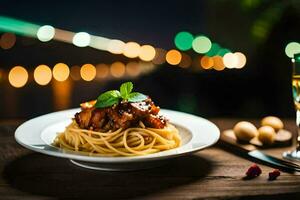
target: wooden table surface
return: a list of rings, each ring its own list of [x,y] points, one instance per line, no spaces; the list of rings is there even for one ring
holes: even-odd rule
[[[259,164],[263,172],[259,177],[251,180],[243,180],[245,172],[253,162],[239,156],[218,144],[213,147],[207,149],[190,156],[179,158],[162,167],[152,169],[133,172],[108,172],[96,171],[80,168],[71,164],[69,160],[60,158],[52,157],[33,152],[22,147],[15,142],[14,137],[14,131],[21,122],[15,121],[2,121],[0,124],[0,167],[1,171],[0,186],[0,199],[43,199],[108,199],[112,198],[117,199],[132,198],[141,199],[265,199],[300,199],[300,175],[284,173],[275,181],[268,181],[267,177],[272,168]],[[212,119],[218,126],[222,130],[232,127],[238,120],[234,119]],[[292,147],[289,147],[267,150],[268,153],[280,157],[282,152]],[[288,130],[296,132],[296,128],[293,120],[285,120],[285,124]]]

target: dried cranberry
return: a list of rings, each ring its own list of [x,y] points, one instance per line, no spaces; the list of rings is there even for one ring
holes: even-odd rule
[[[262,172],[262,171],[259,166],[258,166],[255,164],[254,164],[247,170],[246,174],[248,179],[249,178],[253,178],[259,176]]]
[[[277,179],[278,176],[280,176],[280,171],[277,169],[276,169],[271,172],[269,172],[269,180],[273,180]]]

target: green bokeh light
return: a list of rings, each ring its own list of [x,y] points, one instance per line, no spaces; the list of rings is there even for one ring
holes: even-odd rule
[[[218,55],[223,57],[226,53],[231,53],[231,51],[230,50],[225,48],[223,48],[219,49],[219,51],[217,52],[217,56]]]
[[[212,45],[210,49],[206,54],[207,56],[211,57],[217,55],[220,49],[221,49],[220,45],[216,43],[212,43]]]
[[[294,54],[299,53],[300,53],[300,44],[297,42],[292,42],[288,43],[285,49],[285,52],[288,57],[293,58],[294,56]]]
[[[24,21],[11,18],[10,17],[0,16],[0,31],[9,32],[34,37],[36,37],[36,34],[40,26]]]
[[[192,34],[188,32],[179,32],[175,37],[174,41],[176,46],[179,50],[185,51],[191,49],[192,47],[192,43],[194,38]]]
[[[199,36],[195,38],[192,43],[192,47],[195,52],[203,54],[209,51],[212,45],[212,44],[209,38],[205,36]]]

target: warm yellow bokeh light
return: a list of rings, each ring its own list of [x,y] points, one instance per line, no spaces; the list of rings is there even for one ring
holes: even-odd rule
[[[140,51],[139,58],[144,61],[150,61],[154,59],[156,52],[154,47],[150,45],[143,45],[142,47],[141,45]]]
[[[223,58],[220,56],[214,56],[212,57],[214,64],[213,68],[218,71],[220,71],[224,70],[225,66],[223,62]]]
[[[212,58],[208,56],[203,56],[200,61],[201,67],[205,69],[209,69],[213,67],[214,66],[214,62],[213,58]]]
[[[237,63],[236,68],[240,69],[244,67],[246,63],[246,57],[243,53],[239,52],[235,52],[234,55],[235,55],[237,59]]]
[[[122,54],[124,49],[125,44],[124,42],[120,40],[117,40],[113,39],[115,40],[110,40],[108,44],[107,49],[110,53],[117,54]]]
[[[58,63],[54,66],[53,71],[53,77],[58,81],[64,81],[68,79],[70,72],[69,68],[66,64],[62,63]]]
[[[232,69],[232,68],[236,68],[238,64],[238,58],[235,54],[231,53],[226,53],[223,57],[223,62],[226,67]]]
[[[96,65],[97,74],[96,72],[97,79],[98,78],[102,79],[107,77],[109,74],[109,66],[105,64],[100,64]]]
[[[141,48],[139,44],[135,42],[129,42],[125,44],[123,51],[123,53],[126,57],[131,58],[135,58],[139,56]]]
[[[126,64],[126,71],[128,75],[134,77],[138,76],[141,72],[141,69],[139,63],[135,62],[130,62]]]
[[[20,88],[24,86],[27,83],[28,79],[28,73],[26,69],[24,67],[20,66],[15,66],[10,70],[8,78],[10,83],[13,87]]]
[[[34,71],[34,80],[40,85],[46,85],[51,81],[52,77],[52,73],[50,68],[46,65],[39,65],[39,67],[38,65]]]
[[[168,51],[166,55],[166,60],[169,64],[174,65],[175,65],[179,64],[182,58],[182,56],[180,52],[176,50],[173,49],[173,50]]]
[[[115,62],[111,65],[110,69],[111,75],[114,77],[119,78],[123,76],[125,72],[125,65],[121,62]]]
[[[94,65],[90,64],[85,64],[81,67],[80,72],[80,74],[83,80],[88,81],[92,81],[96,76],[96,69]]]
[[[70,69],[70,75],[73,80],[77,81],[81,79],[80,70],[81,68],[79,66],[75,65],[76,66],[72,66]]]

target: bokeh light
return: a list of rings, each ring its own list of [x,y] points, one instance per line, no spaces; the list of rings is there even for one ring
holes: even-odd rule
[[[192,62],[192,60],[190,56],[184,53],[180,53],[182,54],[182,58],[180,64],[179,62],[179,66],[183,68],[187,68],[191,66]]]
[[[209,38],[205,36],[199,36],[195,38],[192,43],[192,47],[195,52],[203,54],[204,53],[208,52],[210,49],[212,45],[212,44]]]
[[[150,61],[154,59],[156,53],[154,47],[150,45],[145,45],[141,46],[139,54],[139,58],[144,61]]]
[[[124,42],[120,40],[117,40],[113,39],[115,40],[110,40],[108,44],[107,50],[111,53],[116,54],[122,54],[124,49],[125,44]]]
[[[81,79],[80,70],[81,68],[79,66],[75,65],[71,67],[70,70],[70,75],[73,80],[77,81]]]
[[[50,68],[46,65],[40,65],[36,67],[34,71],[34,80],[40,85],[46,85],[51,81],[52,77],[52,72]]]
[[[224,70],[225,66],[223,62],[223,58],[220,56],[214,56],[212,57],[214,64],[213,68],[218,71]]]
[[[217,52],[217,56],[218,55],[223,57],[226,53],[231,53],[231,51],[230,50],[225,48],[223,48],[219,49],[219,51]]]
[[[64,81],[68,79],[70,72],[69,68],[66,64],[62,63],[57,63],[54,67],[52,71],[53,75],[54,78],[58,81]]]
[[[156,53],[154,59],[151,61],[155,64],[158,65],[162,64],[166,62],[166,52],[167,54],[166,50],[159,48],[157,48],[155,49]]]
[[[192,48],[192,43],[194,38],[192,34],[188,32],[182,31],[184,32],[179,32],[175,37],[174,41],[177,48],[183,51],[184,51],[188,50]]]
[[[297,42],[291,42],[289,43],[288,43],[285,49],[285,52],[288,57],[293,58],[294,56],[294,54],[300,53],[300,44]]]
[[[38,30],[37,33],[37,37],[40,41],[45,42],[49,41],[54,38],[55,32],[55,28],[49,25],[43,25],[45,26],[41,26]]]
[[[126,64],[126,71],[129,76],[134,77],[138,76],[141,72],[141,67],[140,69],[139,63],[135,62],[130,62]]]
[[[234,54],[236,57],[238,61],[237,62],[236,68],[240,69],[244,67],[246,63],[246,57],[243,53],[239,52],[235,52]]]
[[[6,33],[2,34],[0,41],[0,46],[4,49],[8,49],[12,48],[15,44],[16,42],[16,38],[15,34],[11,33]]]
[[[13,87],[20,88],[24,86],[27,83],[28,79],[28,73],[26,69],[24,67],[20,66],[14,66],[10,71],[8,77],[9,82]]]
[[[96,67],[97,72],[96,74],[97,78],[102,79],[106,78],[109,74],[109,66],[105,64],[97,64]]]
[[[129,42],[125,44],[123,52],[124,55],[129,58],[135,58],[139,56],[141,47],[140,46],[138,43],[134,42]]]
[[[119,78],[123,76],[125,72],[125,65],[121,62],[116,62],[112,63],[112,64],[110,68],[111,75],[116,78]]]
[[[88,81],[92,81],[96,76],[96,69],[94,65],[90,64],[85,64],[81,67],[80,72],[80,74],[83,80]]]
[[[73,37],[73,41],[72,41],[75,46],[81,47],[85,47],[89,45],[90,43],[91,38],[90,34],[89,34],[85,32],[78,32],[80,33],[76,33]]]
[[[182,56],[180,52],[176,50],[172,49],[174,50],[169,50],[166,55],[166,60],[169,64],[174,65],[175,65],[179,64],[182,58]]]
[[[232,53],[226,53],[223,57],[223,62],[226,67],[232,69],[232,68],[236,68],[236,67],[238,64],[238,59],[236,55]]]
[[[204,55],[210,56],[208,57],[212,57],[218,54],[219,50],[221,49],[220,45],[216,43],[212,43],[211,47],[207,53]]]
[[[213,67],[214,65],[214,61],[212,57],[207,56],[203,56],[200,60],[201,67],[205,69],[209,69]]]

